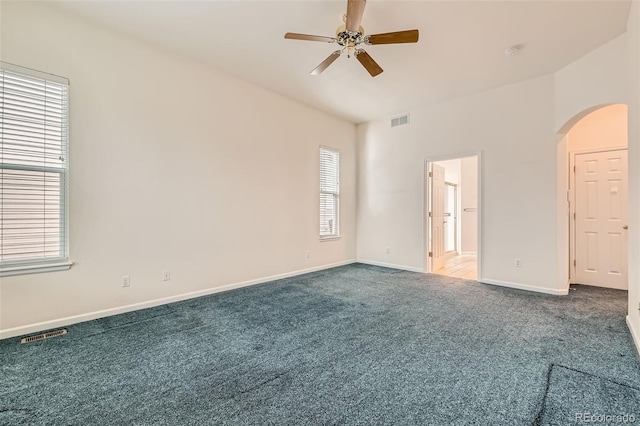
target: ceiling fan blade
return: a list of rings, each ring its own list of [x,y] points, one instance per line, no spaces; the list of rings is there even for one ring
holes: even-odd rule
[[[314,69],[311,71],[311,75],[318,75],[321,73],[333,63],[341,54],[341,50],[336,50]]]
[[[416,28],[412,30],[394,32],[377,34],[367,36],[365,39],[366,44],[374,45],[381,44],[409,43],[414,43],[418,41],[419,36],[419,32]]]
[[[356,58],[364,67],[368,71],[373,78],[383,72],[383,70],[373,59],[367,52],[361,49],[357,49],[355,53]]]
[[[332,37],[319,36],[313,35],[294,33],[286,33],[284,37],[286,39],[292,39],[301,40],[314,41],[331,43],[336,41],[336,39]]]
[[[353,32],[358,32],[360,27],[366,3],[366,0],[348,0],[347,10],[346,25],[346,30]]]

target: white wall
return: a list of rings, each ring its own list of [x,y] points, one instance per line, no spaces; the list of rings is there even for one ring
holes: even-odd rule
[[[558,267],[556,273],[556,282],[559,288],[569,288],[570,260],[570,238],[569,234],[570,230],[569,223],[570,219],[569,208],[569,197],[568,193],[569,183],[569,164],[568,139],[566,135],[558,136],[556,170],[557,168],[557,188],[556,201],[557,215],[556,219],[557,239],[556,246],[558,257]]]
[[[430,158],[463,156],[482,150],[481,176],[482,242],[482,280],[486,282],[509,283],[520,287],[552,292],[564,292],[556,287],[555,225],[556,207],[556,142],[554,128],[554,76],[538,78],[411,111],[412,119],[409,126],[390,128],[388,119],[358,125],[358,260],[365,262],[388,264],[415,270],[424,270],[424,160]],[[513,267],[515,258],[522,258],[522,268]],[[390,247],[390,254],[385,254],[385,247]]]
[[[636,343],[636,347],[640,350],[640,317],[639,313],[640,295],[640,241],[640,2],[633,1],[628,23],[627,31],[629,42],[628,51],[629,65],[629,114],[628,129],[629,175],[629,215],[630,219],[629,228],[629,310],[628,321]]]
[[[573,152],[577,151],[603,148],[626,147],[628,142],[628,107],[624,104],[616,104],[603,107],[597,110],[592,112],[578,121],[567,133],[568,151]]]
[[[600,47],[555,73],[555,128],[558,142],[557,157],[557,192],[556,196],[557,210],[556,222],[557,232],[557,279],[558,286],[568,287],[569,275],[569,207],[567,203],[567,193],[569,185],[569,157],[568,153],[570,141],[567,133],[583,118],[607,105],[616,104],[626,104],[628,100],[628,45],[633,43],[629,33],[625,33]],[[592,138],[590,143],[595,143],[596,139]],[[617,140],[624,136],[618,135]]]
[[[478,206],[478,161],[477,157],[466,157],[461,160],[461,210],[460,214],[461,218],[461,253],[476,253],[478,246],[478,214],[477,210]]]
[[[589,109],[606,104],[624,104],[628,103],[627,80],[627,33],[621,35],[555,73],[555,127],[557,132],[564,133],[581,117],[576,114],[586,114]]]
[[[178,56],[44,6],[26,2],[2,2],[2,60],[71,78],[70,232],[71,260],[75,263],[70,271],[3,278],[1,284],[0,329],[5,337],[69,321],[116,312],[163,298],[178,298],[193,292],[204,293],[227,285],[355,260],[355,126]],[[318,241],[318,148],[321,143],[341,150],[341,240],[322,242]],[[131,288],[120,288],[120,276],[131,274]],[[171,269],[171,283],[162,283],[163,269]]]
[[[567,287],[569,280],[569,206],[567,202],[567,192],[569,188],[569,153],[570,139],[566,134],[583,118],[607,105],[614,104],[626,104],[629,98],[627,79],[628,74],[627,57],[627,46],[633,42],[629,33],[624,33],[555,73],[555,101],[553,107],[555,111],[555,130],[558,143],[557,151],[556,214],[558,266],[556,273],[556,281],[558,288]],[[620,141],[624,136],[620,134],[616,136],[616,141]],[[590,139],[592,144],[597,139]],[[613,120],[620,120],[619,116]]]
[[[566,293],[568,273],[568,221],[566,200],[567,164],[567,139],[563,134],[583,116],[603,105],[625,103],[627,99],[627,34],[614,39],[554,74],[412,111],[412,123],[405,128],[390,129],[386,119],[358,126],[358,260],[374,263],[381,263],[419,270],[424,267],[424,240],[422,176],[421,171],[424,159],[482,151],[481,176],[481,281],[560,294]],[[513,267],[515,258],[522,259],[522,268]],[[383,246],[392,247],[390,255],[383,252]]]

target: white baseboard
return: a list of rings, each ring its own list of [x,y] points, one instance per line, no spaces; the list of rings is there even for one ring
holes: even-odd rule
[[[575,284],[577,285],[593,287],[602,288],[606,288],[618,290],[622,290],[626,291],[628,290],[628,286],[619,286],[621,287],[610,286],[591,284],[587,284],[575,282],[570,282],[569,285]]]
[[[640,334],[637,332],[640,330],[636,330],[633,325],[631,321],[629,316],[627,314],[626,318],[626,322],[628,327],[634,343],[638,354],[640,357]]]
[[[16,327],[3,330],[0,330],[0,340],[69,325],[91,320],[162,305],[208,295],[239,288],[304,274],[350,264],[356,263],[356,259],[348,260],[281,274],[215,287],[153,300],[97,311]]]
[[[460,254],[463,255],[477,255],[477,251],[461,251]]]
[[[360,263],[376,266],[386,267],[389,268],[409,271],[414,272],[424,273],[424,269],[412,267],[381,262],[363,259],[358,259],[357,262]]]
[[[568,289],[553,289],[542,287],[510,282],[481,278],[477,282],[505,287],[513,288],[523,290],[541,293],[556,295],[568,295]]]

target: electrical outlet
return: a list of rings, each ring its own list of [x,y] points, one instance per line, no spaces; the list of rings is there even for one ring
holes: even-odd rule
[[[169,270],[164,270],[163,273],[163,281],[170,281],[171,277],[171,271]]]
[[[306,253],[306,258],[310,258],[310,251],[307,250]]]
[[[515,259],[514,266],[517,267],[521,267],[521,259]]]
[[[386,247],[386,254],[390,254],[390,247]]]
[[[123,275],[121,279],[121,286],[124,287],[130,287],[130,276],[128,275]]]

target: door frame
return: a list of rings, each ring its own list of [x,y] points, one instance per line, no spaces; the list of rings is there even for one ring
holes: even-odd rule
[[[477,151],[463,153],[430,157],[426,158],[424,163],[422,180],[423,190],[423,219],[422,223],[423,231],[423,269],[425,273],[432,273],[432,263],[428,255],[431,250],[431,224],[429,216],[431,197],[429,171],[431,163],[442,161],[460,159],[470,157],[476,157],[477,161],[477,277],[477,281],[481,282],[483,278],[482,271],[482,254],[483,250],[482,239],[482,202],[483,198],[482,185],[483,166],[482,155],[482,151]]]
[[[568,213],[569,229],[569,276],[568,285],[575,284],[576,270],[575,262],[576,258],[576,228],[575,213],[576,199],[575,182],[576,178],[575,173],[575,159],[576,155],[624,150],[628,152],[628,146],[614,146],[610,147],[596,148],[577,150],[568,152],[569,160],[569,185],[567,194],[567,198],[569,203]],[[629,182],[627,176],[627,189]],[[628,163],[627,165],[627,173],[628,171]]]

